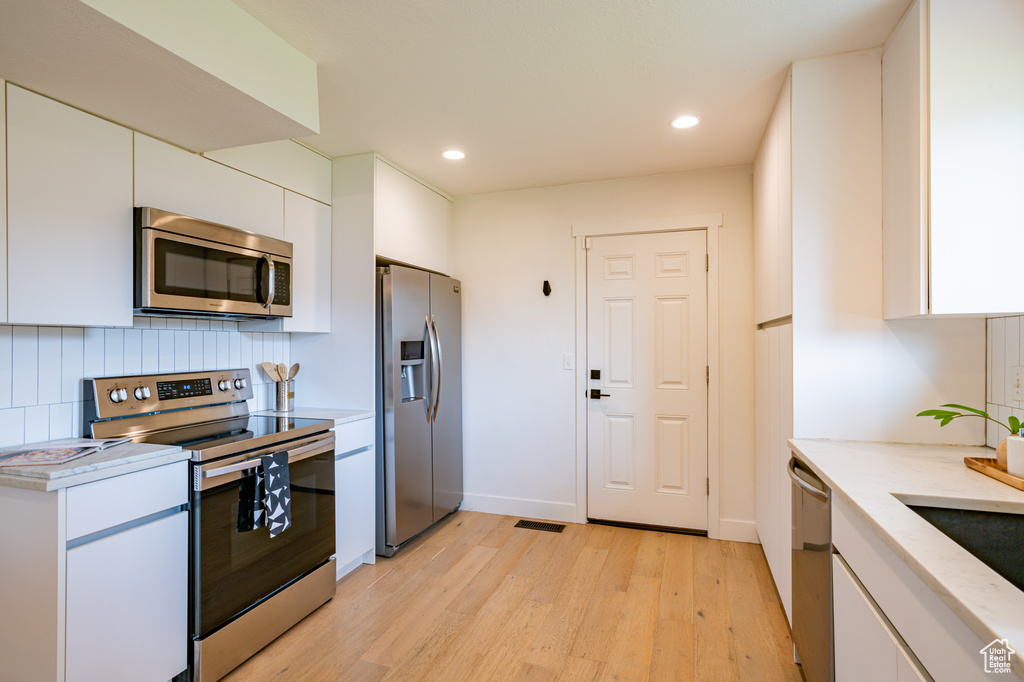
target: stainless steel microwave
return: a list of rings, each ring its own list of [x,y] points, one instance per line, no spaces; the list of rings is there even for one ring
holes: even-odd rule
[[[136,207],[135,212],[135,290],[134,305],[137,315],[196,315],[238,319],[267,319],[292,316],[292,243],[217,224],[148,207]]]

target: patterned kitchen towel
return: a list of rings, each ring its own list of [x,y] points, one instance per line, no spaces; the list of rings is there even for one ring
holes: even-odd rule
[[[261,466],[243,471],[239,486],[239,499],[237,525],[238,532],[245,532],[254,530],[266,526],[266,517],[263,504],[264,474]]]
[[[291,527],[290,500],[291,496],[289,475],[288,456],[287,450],[261,456],[263,477],[263,506],[271,539]]]

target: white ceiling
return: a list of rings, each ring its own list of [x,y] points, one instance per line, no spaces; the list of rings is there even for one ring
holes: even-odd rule
[[[789,62],[882,45],[910,0],[473,0],[233,0],[242,8],[318,64],[321,133],[301,140],[332,157],[375,150],[451,195],[460,195],[751,163]],[[670,120],[689,112],[703,117],[703,124],[687,131],[670,128]],[[451,147],[463,150],[467,158],[458,162],[445,161],[440,154]]]

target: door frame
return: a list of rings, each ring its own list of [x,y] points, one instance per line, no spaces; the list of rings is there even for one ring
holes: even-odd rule
[[[709,376],[708,387],[708,449],[707,458],[709,486],[708,497],[708,538],[720,538],[719,502],[720,498],[719,454],[720,400],[719,343],[720,312],[719,305],[719,230],[722,226],[722,213],[578,223],[572,224],[572,235],[575,240],[575,277],[576,301],[575,305],[576,349],[575,379],[576,393],[576,523],[587,523],[587,390],[588,386],[587,327],[587,261],[586,240],[591,237],[629,235],[637,235],[649,233],[705,230],[708,259],[707,282],[707,319]]]

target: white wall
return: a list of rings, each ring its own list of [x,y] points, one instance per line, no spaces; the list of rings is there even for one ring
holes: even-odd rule
[[[575,372],[562,370],[562,354],[575,352],[575,259],[572,223],[722,213],[724,224],[720,230],[721,344],[721,491],[719,515],[723,520],[754,521],[752,233],[752,169],[743,167],[636,178],[456,198],[453,208],[453,275],[463,281],[464,436],[466,501],[463,508],[575,521],[576,507],[586,502],[576,499]],[[544,279],[551,281],[552,293],[546,299],[541,292]]]
[[[985,435],[980,420],[961,420],[941,430],[930,420],[915,417],[916,412],[950,402],[979,406],[984,399],[985,339],[983,320],[931,319],[885,322],[882,317],[881,107],[880,53],[879,49],[795,62],[793,66],[793,94],[794,406],[795,437],[907,442],[982,444]]]
[[[1015,368],[1024,365],[1024,316],[1012,317],[991,319],[987,321],[987,406],[985,410],[994,418],[1006,424],[1011,414],[1024,422],[1024,401],[1014,400],[1014,385],[1016,381]],[[986,444],[994,448],[1009,435],[1008,430],[986,420]],[[962,403],[947,400],[972,407],[980,407],[973,403]]]
[[[274,404],[273,385],[256,366],[261,361],[289,363],[290,339],[287,333],[237,332],[237,322],[160,318],[135,318],[135,328],[107,328],[0,326],[0,446],[17,445],[83,434],[83,378],[221,369],[248,367],[252,373],[254,397],[250,402],[250,410],[271,409]],[[296,381],[296,397],[301,398],[301,376]]]

